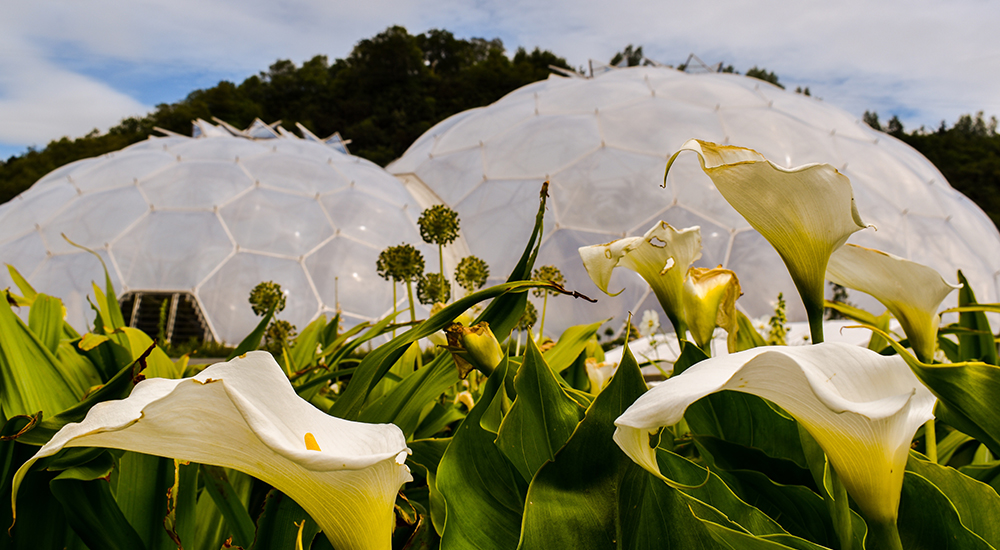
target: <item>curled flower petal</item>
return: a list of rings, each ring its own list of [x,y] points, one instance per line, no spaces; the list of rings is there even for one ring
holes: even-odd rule
[[[605,244],[580,247],[579,252],[590,277],[601,290],[613,296],[621,292],[612,294],[607,290],[614,267],[624,266],[638,273],[648,283],[676,329],[683,318],[682,288],[685,275],[691,264],[701,257],[701,240],[700,227],[694,226],[679,231],[661,220],[641,237],[629,237]]]
[[[390,549],[393,520],[393,507],[398,489],[412,477],[404,463],[408,451],[402,430],[391,424],[375,425],[349,421],[327,415],[298,396],[270,353],[257,351],[228,362],[210,366],[193,378],[173,379],[150,378],[139,383],[127,399],[101,403],[93,407],[83,421],[66,425],[16,472],[14,482],[15,504],[18,485],[34,462],[68,447],[99,447],[114,448],[236,469],[268,482],[300,504],[320,526],[337,549]]]
[[[810,164],[787,169],[774,164],[755,151],[743,147],[725,146],[693,139],[688,141],[668,160],[667,171],[681,151],[693,151],[698,154],[703,169],[723,196],[776,250],[784,262],[803,300],[814,334],[814,341],[822,341],[822,317],[824,306],[824,279],[830,254],[843,245],[851,234],[866,227],[857,211],[849,179],[828,164]]]
[[[690,268],[684,283],[684,306],[688,328],[696,344],[703,349],[707,350],[717,326],[725,329],[728,333],[727,346],[730,353],[735,351],[738,320],[735,303],[741,292],[738,279],[733,271],[720,268]]]
[[[922,361],[930,361],[933,357],[940,318],[937,312],[946,296],[962,285],[950,284],[934,269],[878,250],[847,244],[833,253],[827,269],[827,278],[837,284],[869,294],[877,299],[896,317],[907,336],[914,351]]]
[[[689,405],[704,396],[723,390],[731,390],[758,395],[779,405],[800,422],[822,447],[848,491],[868,518],[877,521],[892,521],[896,518],[904,470],[912,437],[918,428],[933,417],[934,397],[919,381],[901,357],[881,355],[865,348],[837,343],[826,343],[809,346],[783,347],[762,347],[703,361],[660,384],[642,396],[616,420],[617,430],[613,438],[633,460],[656,475],[660,475],[650,439],[661,427],[678,423]]]

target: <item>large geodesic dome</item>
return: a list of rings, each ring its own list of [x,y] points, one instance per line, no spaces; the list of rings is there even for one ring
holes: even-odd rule
[[[402,184],[377,165],[349,154],[338,138],[324,142],[303,129],[304,139],[258,121],[246,131],[196,120],[193,137],[174,135],[154,137],[116,152],[71,163],[47,175],[9,203],[0,206],[0,263],[11,263],[39,291],[64,299],[70,324],[82,330],[93,316],[87,302],[93,280],[103,286],[103,271],[97,257],[68,243],[61,235],[101,255],[120,297],[146,293],[176,293],[184,295],[203,323],[207,334],[233,344],[247,335],[258,322],[247,301],[253,286],[268,279],[282,285],[288,306],[279,316],[302,328],[317,315],[339,311],[346,326],[381,317],[392,310],[392,286],[376,275],[376,259],[384,248],[404,242],[418,244],[426,256],[438,252],[422,244],[415,221],[421,212]],[[0,288],[13,284],[4,268],[0,274]]]
[[[639,316],[646,309],[660,309],[645,283],[634,272],[616,269],[610,289],[625,291],[613,298],[600,293],[587,276],[577,253],[578,247],[641,234],[661,219],[678,228],[700,225],[705,249],[698,266],[722,265],[737,272],[745,294],[737,303],[751,318],[770,315],[779,292],[788,302],[790,320],[806,319],[792,282],[776,252],[715,190],[693,153],[681,155],[664,183],[665,161],[689,138],[753,148],[780,166],[791,167],[809,163],[829,163],[851,179],[858,208],[865,221],[878,227],[855,233],[848,242],[886,251],[934,267],[951,281],[961,268],[982,300],[997,300],[1000,271],[1000,235],[986,215],[970,200],[952,188],[936,168],[915,150],[819,99],[788,91],[763,81],[733,74],[690,74],[668,68],[646,66],[614,70],[589,78],[552,77],[516,90],[491,105],[457,114],[430,129],[388,168],[425,202],[444,202],[459,212],[470,253],[486,258],[494,274],[508,273],[530,232],[542,181],[550,180],[550,201],[538,264],[555,264],[565,274],[567,286],[600,299],[596,305],[561,297],[550,303],[546,331],[605,317],[616,317],[616,329],[629,311]],[[850,300],[865,306],[878,305],[859,293],[851,293]]]

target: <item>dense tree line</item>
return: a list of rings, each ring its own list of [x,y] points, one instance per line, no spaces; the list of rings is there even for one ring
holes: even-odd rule
[[[983,112],[973,115],[963,115],[949,128],[943,120],[936,130],[929,131],[923,127],[907,133],[900,120],[894,115],[883,127],[876,112],[865,112],[863,119],[873,128],[884,131],[905,142],[916,149],[931,161],[942,173],[952,186],[970,198],[986,212],[996,225],[1000,228],[1000,136],[997,132],[998,121],[995,116],[986,121]]]
[[[96,131],[78,139],[64,138],[49,143],[47,147],[0,161],[0,203],[6,202],[53,169],[70,162],[116,150],[146,138],[157,127],[189,135],[192,119],[215,116],[238,127],[246,127],[257,117],[267,122],[282,120],[285,128],[293,128],[298,121],[322,138],[337,131],[351,141],[351,152],[383,165],[400,156],[413,141],[434,124],[455,113],[494,102],[508,92],[549,76],[549,64],[570,69],[563,58],[537,48],[530,52],[520,48],[509,58],[500,39],[460,39],[444,29],[413,35],[397,25],[369,39],[360,40],[348,57],[331,62],[321,54],[299,65],[287,60],[278,60],[268,70],[236,84],[224,81],[214,87],[191,92],[183,101],[160,105],[146,116],[126,119],[103,135]]]

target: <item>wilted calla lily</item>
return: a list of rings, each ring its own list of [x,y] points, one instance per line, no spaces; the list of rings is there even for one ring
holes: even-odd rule
[[[879,300],[897,319],[906,334],[915,353],[922,361],[929,362],[933,357],[940,318],[937,312],[942,302],[948,294],[962,286],[947,283],[937,271],[929,267],[880,251],[849,244],[834,252],[827,269],[827,278],[836,284],[867,293]]]
[[[673,324],[678,334],[683,334],[684,322],[682,295],[683,282],[688,269],[692,263],[701,257],[701,240],[700,227],[694,226],[679,231],[661,220],[641,237],[624,238],[605,244],[581,247],[579,251],[585,267],[592,280],[603,291],[613,296],[621,293],[610,293],[608,287],[613,269],[619,266],[624,266],[638,273],[648,283]]]
[[[684,282],[684,291],[683,298],[688,328],[696,344],[704,350],[708,351],[716,326],[724,328],[728,332],[727,345],[729,353],[735,352],[738,321],[735,303],[741,292],[739,282],[735,272],[719,267],[710,269],[691,267]]]
[[[689,405],[707,395],[723,390],[730,390],[758,395],[777,404],[798,420],[820,445],[846,488],[869,520],[881,523],[895,523],[904,471],[912,437],[920,426],[933,417],[934,397],[919,381],[901,357],[881,355],[865,348],[841,343],[824,343],[810,346],[782,347],[762,347],[702,361],[644,394],[616,420],[615,442],[636,462],[654,474],[660,476],[650,436],[662,427],[678,423]]]
[[[806,308],[814,342],[822,342],[822,318],[824,310],[824,279],[830,254],[843,245],[851,234],[865,227],[856,208],[849,179],[827,164],[810,164],[788,169],[775,165],[754,150],[735,146],[722,146],[693,139],[688,141],[668,160],[667,171],[680,153],[686,150],[698,153],[703,169],[723,196],[776,250],[786,265]]]
[[[114,448],[236,469],[269,483],[299,503],[319,525],[337,549],[390,549],[394,504],[398,489],[412,478],[404,462],[408,450],[403,433],[395,425],[352,422],[327,415],[298,396],[270,353],[257,351],[225,363],[210,366],[195,377],[182,379],[150,378],[139,383],[127,399],[96,404],[82,422],[67,424],[16,472],[13,495],[16,503],[17,488],[32,464],[67,447],[99,447]]]

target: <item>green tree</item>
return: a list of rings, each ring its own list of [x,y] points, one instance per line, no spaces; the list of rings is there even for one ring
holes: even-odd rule
[[[760,79],[771,83],[783,89],[784,87],[779,81],[778,76],[773,72],[769,72],[764,68],[758,68],[756,65],[746,72],[746,76]]]

